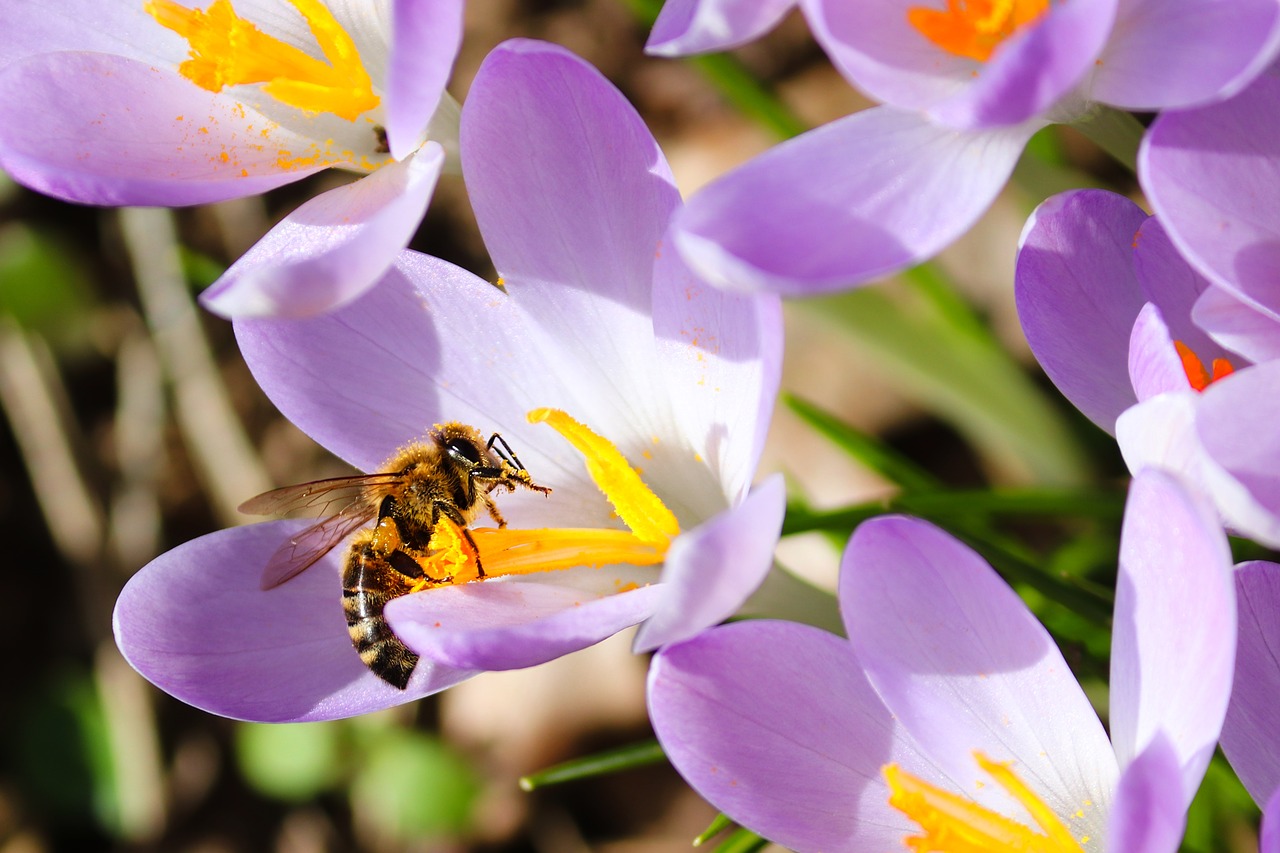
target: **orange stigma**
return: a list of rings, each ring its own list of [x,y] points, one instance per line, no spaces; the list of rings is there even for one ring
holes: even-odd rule
[[[910,7],[907,12],[908,22],[928,40],[948,53],[985,63],[1001,43],[1017,31],[1037,20],[1049,10],[1049,0],[946,0],[946,10],[918,6]]]
[[[1190,348],[1180,341],[1174,341],[1175,348],[1181,361],[1184,372],[1193,390],[1199,392],[1204,390],[1211,384],[1234,372],[1234,368],[1230,361],[1224,358],[1218,358],[1213,360],[1208,370],[1201,360]]]

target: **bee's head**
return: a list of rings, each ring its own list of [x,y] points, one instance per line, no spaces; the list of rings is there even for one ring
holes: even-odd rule
[[[490,451],[480,432],[473,427],[457,422],[450,422],[436,427],[431,433],[431,437],[451,461],[466,471],[501,469],[502,461]]]

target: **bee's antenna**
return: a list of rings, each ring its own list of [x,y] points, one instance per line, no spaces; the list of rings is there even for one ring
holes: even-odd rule
[[[490,450],[496,453],[500,459],[517,470],[522,471],[526,470],[523,464],[507,442],[504,440],[498,432],[493,433],[486,446],[486,450]]]

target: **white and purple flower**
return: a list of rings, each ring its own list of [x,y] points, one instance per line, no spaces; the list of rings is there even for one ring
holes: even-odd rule
[[[850,83],[885,105],[843,118],[775,147],[698,192],[677,218],[673,239],[692,267],[720,286],[795,294],[822,292],[859,284],[929,258],[971,227],[1004,185],[1029,137],[1045,124],[1086,118],[1093,102],[1136,111],[1184,108],[1231,96],[1261,72],[1280,49],[1280,5],[1274,0],[1008,0],[917,0],[669,0],[651,35],[649,51],[669,55],[729,47],[759,35],[791,8],[798,5],[830,59]]]
[[[695,789],[736,822],[799,852],[856,853],[872,849],[1109,851],[1171,853],[1178,849],[1189,805],[1215,748],[1232,680],[1236,610],[1229,549],[1217,522],[1195,497],[1164,473],[1147,471],[1133,482],[1122,534],[1110,681],[1110,739],[1050,634],[984,560],[949,535],[922,521],[891,516],[866,522],[854,533],[842,561],[839,595],[847,640],[810,627],[785,622],[749,621],[716,628],[659,652],[650,671],[649,705],[655,730],[670,760]]]
[[[1280,321],[1280,286],[1275,271],[1280,268],[1280,162],[1280,69],[1272,68],[1236,97],[1204,108],[1165,112],[1154,121],[1139,153],[1139,176],[1148,199],[1177,247],[1197,270],[1216,284],[1224,295],[1220,312],[1209,320],[1215,333],[1234,334],[1238,347],[1249,347],[1255,336],[1251,327],[1261,317],[1272,330]],[[1274,332],[1262,336],[1272,344],[1263,357],[1272,358],[1280,354]],[[1233,310],[1231,302],[1244,303]]]
[[[350,169],[367,177],[304,203],[271,231],[202,296],[207,308],[226,316],[312,315],[353,299],[381,278],[418,226],[456,135],[457,105],[444,90],[461,40],[463,0],[351,2],[347,0],[212,0],[204,10],[169,0],[12,0],[0,6],[0,166],[20,183],[64,200],[99,205],[191,205],[256,194],[328,168]]]
[[[1158,217],[1151,217],[1123,196],[1095,189],[1061,193],[1042,204],[1024,227],[1015,273],[1015,294],[1024,333],[1041,366],[1061,392],[1095,423],[1115,436],[1132,472],[1152,465],[1179,473],[1209,496],[1228,526],[1259,541],[1280,546],[1280,440],[1272,427],[1280,412],[1280,362],[1269,355],[1280,350],[1280,324],[1198,274],[1177,251]],[[1204,326],[1222,330],[1210,335]]]
[[[363,666],[349,642],[340,604],[341,548],[276,590],[259,591],[259,577],[272,552],[298,530],[299,522],[281,521],[219,531],[164,554],[138,573],[120,596],[115,619],[117,641],[129,662],[156,684],[184,701],[221,715],[260,720],[314,720],[361,713],[441,690],[478,670],[529,666],[586,646],[637,623],[641,651],[687,637],[732,615],[770,570],[785,503],[780,477],[750,489],[779,379],[782,330],[777,299],[729,296],[697,280],[663,244],[664,231],[680,200],[663,155],[638,115],[599,73],[564,49],[537,42],[513,40],[490,53],[475,79],[461,119],[461,149],[475,211],[504,289],[438,259],[406,251],[379,285],[346,307],[311,319],[236,320],[235,329],[248,365],[281,412],[328,449],[361,470],[374,472],[400,447],[443,421],[456,420],[502,434],[550,497],[525,492],[497,497],[511,535],[537,546],[551,540],[561,556],[579,544],[577,561],[534,558],[532,567],[487,548],[483,529],[475,532],[490,575],[555,569],[430,590],[392,600],[384,612],[395,633],[423,659],[403,693],[383,683]],[[641,539],[650,559],[604,564],[587,542],[597,530],[624,534],[620,516]],[[648,500],[656,533],[642,534],[627,507]]]

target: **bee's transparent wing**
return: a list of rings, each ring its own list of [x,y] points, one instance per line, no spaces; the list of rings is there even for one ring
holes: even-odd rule
[[[262,575],[261,588],[267,590],[283,584],[316,562],[353,532],[376,517],[377,501],[369,494],[395,484],[400,475],[392,473],[376,473],[326,479],[288,486],[266,492],[244,502],[239,508],[242,513],[260,515],[283,515],[305,511],[311,514],[330,514],[327,518],[303,530],[275,551],[269,559]],[[340,505],[341,509],[331,514],[332,508]]]
[[[394,484],[400,477],[396,473],[374,473],[325,479],[291,485],[265,492],[247,500],[238,507],[239,512],[254,515],[286,515],[305,511],[311,515],[333,514],[328,511],[337,504],[347,505],[361,498],[368,487],[387,486]]]
[[[261,589],[268,590],[283,584],[311,566],[359,528],[372,521],[376,517],[377,507],[367,502],[359,501],[350,504],[340,512],[306,528],[283,544],[271,555],[263,571]]]

